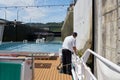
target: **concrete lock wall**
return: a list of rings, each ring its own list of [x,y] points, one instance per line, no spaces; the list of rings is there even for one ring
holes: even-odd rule
[[[0,20],[0,43],[1,45],[2,41],[4,30],[5,21]]]
[[[3,36],[4,26],[3,24],[0,24],[0,44],[1,44]]]
[[[83,52],[88,48],[92,47],[91,46],[92,39],[91,41],[92,37],[92,0],[77,0],[76,4],[74,8],[74,28],[73,28],[75,32],[79,33],[78,34],[77,41],[76,39],[77,44],[77,48]]]
[[[95,23],[94,29],[95,27],[94,34],[94,44],[92,46],[94,46],[95,49],[93,50],[98,53],[104,57],[117,64],[120,65],[120,6],[120,0],[95,0],[95,14],[94,16],[95,20],[94,25]],[[74,31],[78,32],[77,43],[77,47],[80,51],[82,48],[83,52],[84,50],[91,47],[91,39],[92,35],[91,36],[92,28],[92,0],[78,0],[74,8]]]
[[[68,11],[63,25],[61,29],[62,41],[63,41],[65,37],[72,34],[73,32],[73,5],[71,5],[68,9]]]
[[[117,64],[120,65],[120,6],[119,8],[120,4],[120,0],[97,0],[95,5],[96,8],[95,13],[96,11],[95,15],[96,19],[95,17],[95,51],[99,53],[104,57]]]

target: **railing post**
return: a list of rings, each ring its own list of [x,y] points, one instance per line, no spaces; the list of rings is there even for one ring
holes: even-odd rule
[[[32,80],[34,80],[34,57],[32,53]]]

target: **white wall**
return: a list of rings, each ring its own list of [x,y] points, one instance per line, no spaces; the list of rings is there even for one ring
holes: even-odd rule
[[[92,14],[91,15],[92,11],[92,0],[78,0],[74,8],[74,31],[78,33],[77,42],[77,48],[80,49],[84,48],[84,47],[86,43],[90,37],[90,27],[92,23],[91,24],[92,20],[91,16]]]

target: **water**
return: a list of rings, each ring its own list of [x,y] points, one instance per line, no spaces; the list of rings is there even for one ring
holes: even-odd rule
[[[54,52],[58,52],[62,45],[61,42],[53,42],[39,43],[34,43],[36,42],[32,43],[28,43],[16,42],[18,43],[13,42],[11,43],[4,43],[1,45],[0,46],[0,50],[5,51],[21,52],[52,52],[50,53]]]

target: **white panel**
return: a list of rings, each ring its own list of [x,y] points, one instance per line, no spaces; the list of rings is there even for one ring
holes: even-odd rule
[[[82,49],[84,46],[86,42],[89,38],[90,34],[90,23],[91,25],[90,20],[91,16],[92,4],[92,0],[78,0],[74,8],[74,31],[78,33],[77,42],[77,47],[78,49]]]
[[[98,76],[98,80],[120,80],[120,73],[113,69],[109,66],[106,64],[105,64],[99,60],[97,58],[97,67],[98,65],[97,69],[98,67],[97,71],[98,75],[96,76]],[[113,66],[114,66],[114,65],[113,64]]]
[[[31,63],[30,64],[28,60],[26,60],[24,67],[25,66],[24,72],[25,76],[24,74],[24,80],[32,80],[32,74]]]

